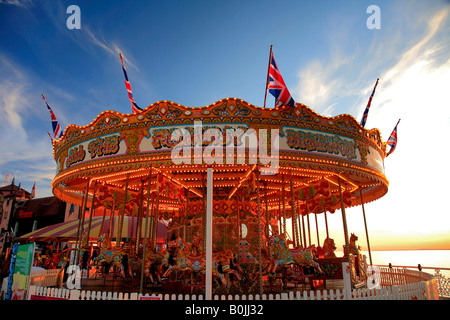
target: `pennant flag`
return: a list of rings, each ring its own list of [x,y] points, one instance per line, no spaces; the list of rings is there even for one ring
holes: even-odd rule
[[[57,120],[44,95],[42,93],[42,96],[44,100],[51,115],[52,126],[53,130],[54,138],[57,139],[61,138],[63,132],[58,121]]]
[[[295,102],[291,96],[288,90],[280,73],[276,63],[274,59],[273,53],[271,48],[269,62],[268,79],[266,91],[268,89],[271,94],[275,97],[275,109],[284,105],[286,106],[295,107]]]
[[[379,79],[377,77],[377,80],[371,95],[370,97],[367,105],[361,120],[360,125],[364,128],[367,120],[367,118],[371,104]]]
[[[125,79],[125,84],[128,94],[131,106],[133,113],[139,113],[137,112],[144,110],[137,106],[137,105],[134,100],[132,93],[131,87],[128,78],[122,55],[123,54],[119,53],[122,64],[123,71]]]
[[[389,156],[395,150],[397,143],[397,127],[400,121],[400,118],[397,123],[388,140],[387,139],[387,143],[390,147],[390,149],[386,156]]]

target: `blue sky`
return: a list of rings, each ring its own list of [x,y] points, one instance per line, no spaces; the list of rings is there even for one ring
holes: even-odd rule
[[[38,198],[51,195],[50,184],[56,168],[47,131],[51,131],[50,116],[40,94],[44,94],[63,128],[70,124],[86,125],[102,111],[110,109],[125,113],[131,113],[118,53],[123,53],[136,103],[143,108],[159,100],[170,100],[188,106],[205,106],[225,97],[237,97],[259,106],[263,106],[269,49],[272,44],[277,64],[294,99],[325,115],[351,114],[359,121],[376,80],[380,79],[365,128],[379,128],[385,141],[400,117],[399,143],[395,152],[385,160],[386,174],[390,182],[390,189],[385,197],[366,206],[371,233],[383,243],[383,239],[419,239],[421,244],[440,240],[450,244],[450,213],[444,202],[448,196],[450,175],[448,169],[450,126],[448,87],[450,80],[450,7],[448,1],[151,1],[39,1],[0,0],[0,128],[0,180],[9,174],[28,191],[36,181]],[[68,5],[79,5],[81,12],[81,29],[69,30],[66,26]],[[368,5],[378,5],[381,13],[381,29],[367,29],[366,22],[370,15],[366,12]],[[364,239],[360,209],[350,209],[349,230],[358,232]],[[342,232],[340,214],[333,217],[337,232]],[[268,94],[267,105],[273,107],[274,99]]]

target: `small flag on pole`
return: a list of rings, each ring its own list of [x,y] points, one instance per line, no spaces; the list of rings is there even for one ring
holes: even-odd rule
[[[144,110],[137,106],[137,105],[134,100],[132,93],[130,82],[129,82],[125,66],[122,55],[123,54],[119,53],[122,64],[123,71],[125,79],[125,84],[128,94],[131,106],[133,113],[139,113],[137,112]]]
[[[268,82],[266,90],[268,89],[271,94],[275,97],[275,109],[284,105],[286,106],[295,107],[295,102],[287,88],[278,68],[273,56],[272,47],[271,48],[269,62],[269,67],[268,74],[269,72]]]
[[[367,120],[367,118],[371,104],[379,79],[377,77],[376,83],[372,92],[371,97],[370,95],[369,100],[363,115],[361,120],[360,125],[364,128]]]
[[[395,150],[397,143],[397,127],[400,121],[400,118],[397,123],[388,140],[387,141],[387,145],[391,146],[390,147],[390,149],[386,156],[386,157],[393,153],[394,149]]]
[[[46,99],[44,95],[42,93],[42,96],[44,100],[51,115],[52,127],[53,129],[54,139],[58,139],[62,137],[63,132],[60,125],[55,116]]]

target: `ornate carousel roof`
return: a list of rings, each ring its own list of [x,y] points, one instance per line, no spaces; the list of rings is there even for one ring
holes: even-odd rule
[[[271,173],[259,175],[260,186],[266,189],[269,206],[277,207],[282,189],[290,190],[291,182],[295,192],[303,203],[317,201],[310,207],[306,207],[304,211],[313,212],[339,208],[340,204],[329,198],[339,196],[339,182],[345,197],[345,206],[360,205],[360,189],[365,203],[376,200],[386,194],[389,184],[384,172],[384,159],[386,155],[386,144],[382,140],[378,129],[365,130],[351,115],[344,114],[333,117],[326,117],[318,114],[301,103],[296,108],[264,109],[237,98],[225,98],[204,107],[188,107],[169,101],[158,101],[136,114],[125,114],[114,111],[104,111],[93,121],[85,126],[69,125],[61,138],[53,141],[53,153],[57,166],[57,173],[51,185],[54,195],[70,203],[80,204],[88,182],[100,183],[103,187],[122,193],[128,180],[128,191],[135,194],[147,189],[150,167],[154,175],[158,173],[193,197],[203,198],[206,169],[209,164],[206,158],[194,159],[195,150],[189,159],[180,164],[173,159],[172,151],[180,140],[171,141],[172,134],[178,129],[182,128],[195,135],[194,126],[200,120],[202,125],[202,152],[206,151],[212,142],[205,141],[205,131],[210,128],[218,129],[225,137],[223,146],[230,142],[224,133],[234,129],[236,146],[241,136],[253,130],[261,143],[264,128],[267,133],[267,143],[246,146],[246,156],[240,158],[237,151],[230,156],[235,161],[224,161],[229,154],[228,148],[222,155],[222,164],[214,163],[214,198],[229,199],[239,194],[240,190],[247,188],[252,198],[251,183],[260,168],[272,169]],[[169,209],[177,207],[180,202],[172,195],[167,194],[161,204]],[[275,140],[278,144],[278,156],[275,160],[271,148]],[[151,191],[156,191],[157,178],[153,178]],[[263,158],[261,149],[264,145],[269,150]],[[211,156],[218,156],[213,152],[209,150]]]

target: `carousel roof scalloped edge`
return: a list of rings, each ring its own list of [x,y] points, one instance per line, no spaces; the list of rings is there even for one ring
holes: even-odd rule
[[[344,133],[348,136],[363,138],[381,153],[383,159],[386,155],[386,143],[382,141],[379,129],[364,129],[351,114],[342,114],[331,117],[322,116],[300,102],[296,108],[285,107],[277,108],[262,108],[251,104],[239,98],[225,98],[203,107],[189,107],[167,100],[156,101],[138,113],[130,113],[126,114],[111,110],[102,111],[90,124],[82,126],[71,124],[66,127],[61,138],[53,140],[53,154],[56,161],[58,149],[62,150],[64,146],[68,147],[89,139],[105,134],[115,132],[109,129],[122,126],[122,129],[135,129],[130,126],[134,123],[142,123],[146,124],[151,120],[154,126],[192,124],[194,119],[198,119],[207,124],[220,123],[225,123],[224,120],[229,119],[229,123],[246,123],[282,126],[292,126],[309,129],[316,129],[321,128],[330,133],[339,134]],[[167,109],[162,106],[166,105]]]

